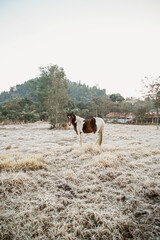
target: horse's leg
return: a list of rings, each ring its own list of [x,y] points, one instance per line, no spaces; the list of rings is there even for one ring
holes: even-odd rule
[[[100,146],[101,146],[103,138],[103,127],[101,128],[100,129],[97,134],[97,139],[96,144]]]
[[[99,143],[98,141],[99,146],[101,146],[103,139],[104,130],[104,126],[103,124],[99,132]]]
[[[96,136],[96,145],[98,145],[99,139],[99,133],[97,131]]]
[[[79,133],[79,138],[80,146],[82,146],[82,133]]]

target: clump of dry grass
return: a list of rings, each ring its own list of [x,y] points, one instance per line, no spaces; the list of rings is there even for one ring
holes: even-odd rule
[[[85,160],[86,158],[86,160],[92,158],[92,157],[100,154],[101,152],[101,148],[96,145],[86,144],[84,145],[83,145],[80,147],[79,145],[74,147],[72,152],[73,156],[79,158],[79,156],[81,160]]]
[[[12,147],[13,146],[9,145],[6,147],[6,150],[10,150]]]
[[[144,157],[148,157],[153,155],[157,155],[160,154],[160,150],[158,149],[147,149],[146,151],[142,151],[142,156]]]
[[[22,192],[27,190],[28,186],[31,182],[30,183],[30,178],[27,174],[23,172],[13,173],[8,174],[8,175],[4,172],[1,173],[0,188],[0,192],[3,196],[7,198],[11,192],[12,193],[15,195],[22,193]]]
[[[83,146],[81,150],[83,153],[91,153],[92,155],[96,155],[101,153],[101,148],[99,146],[95,145],[88,144],[84,146]]]
[[[0,155],[0,168],[1,172],[3,170],[21,171],[20,170],[24,171],[31,170],[38,170],[44,168],[46,168],[46,164],[45,160],[42,156],[30,155],[25,156],[19,155]]]
[[[119,164],[118,159],[117,161],[117,156],[116,156],[112,154],[106,154],[104,153],[96,157],[94,164],[106,167],[112,167],[114,168],[118,166]]]
[[[77,177],[75,173],[72,169],[65,171],[64,175],[65,179],[71,181],[75,182],[78,181]]]

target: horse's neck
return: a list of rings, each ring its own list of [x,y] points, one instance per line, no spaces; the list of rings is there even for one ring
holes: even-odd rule
[[[76,116],[76,123],[77,131],[82,131],[84,120],[84,119],[78,116]]]
[[[76,115],[76,122],[79,123],[83,122],[84,119]]]

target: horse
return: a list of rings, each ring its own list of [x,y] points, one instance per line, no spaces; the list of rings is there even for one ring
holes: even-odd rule
[[[92,133],[98,133],[98,137],[97,142],[100,147],[101,145],[103,140],[103,136],[105,123],[103,119],[98,117],[94,117],[90,119],[86,120],[76,115],[72,112],[73,113],[67,113],[68,125],[71,126],[72,124],[77,135],[79,135],[79,138],[80,146],[82,146],[82,134],[85,133],[85,134]]]

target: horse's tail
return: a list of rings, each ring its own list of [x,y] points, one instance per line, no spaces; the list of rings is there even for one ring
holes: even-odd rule
[[[104,126],[105,124],[103,120],[102,125],[98,133],[99,137],[98,135],[98,142],[99,146],[101,146],[103,139],[104,130]]]

